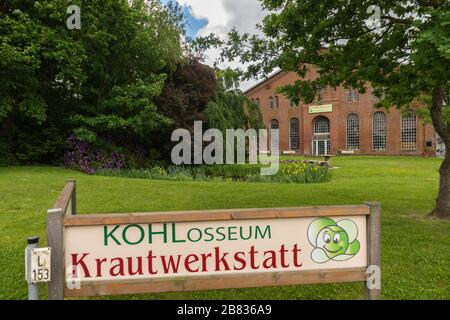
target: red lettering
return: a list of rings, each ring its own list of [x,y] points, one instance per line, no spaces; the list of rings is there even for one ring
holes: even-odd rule
[[[152,251],[151,249],[148,253],[147,259],[148,265],[148,272],[152,275],[153,275],[157,274],[157,270],[154,271],[153,268],[153,260],[157,257],[153,255]]]
[[[83,253],[81,258],[77,260],[78,254],[71,254],[72,258],[72,264],[73,268],[72,272],[72,276],[78,278],[77,271],[77,266],[80,265],[81,265],[82,268],[84,273],[84,277],[88,278],[92,277],[91,276],[87,267],[84,261],[83,261],[85,257],[89,255],[89,253]]]
[[[179,263],[180,263],[181,255],[178,255],[176,265],[174,259],[174,257],[173,256],[169,256],[168,261],[166,261],[166,256],[161,256],[162,266],[163,264],[164,273],[169,273],[171,268],[173,273],[178,273]]]
[[[212,256],[212,254],[210,253],[208,254],[201,254],[202,260],[202,272],[206,272],[207,270],[207,258],[211,258]]]
[[[300,262],[298,262],[299,256],[299,252],[302,250],[297,248],[299,247],[297,246],[299,245],[295,244],[293,250],[292,249],[293,255],[293,262],[295,267],[301,267],[302,265],[302,263]]]
[[[241,267],[237,268],[235,264],[233,269],[239,271],[245,269],[246,265],[245,254],[244,252],[237,252],[234,254],[234,258],[236,262],[240,263]]]
[[[229,266],[225,258],[228,254],[227,252],[224,252],[220,258],[220,250],[219,246],[214,248],[215,252],[215,269],[216,271],[220,271],[222,270],[220,266],[220,264],[223,264],[224,268],[224,271],[226,271],[230,270]]]
[[[250,265],[252,269],[257,269],[260,267],[255,264],[255,254],[259,253],[257,252],[259,251],[255,251],[255,247],[253,246],[252,245],[250,252],[249,251],[250,257]]]
[[[285,249],[285,245],[283,244],[280,249],[279,251],[280,253],[280,263],[282,268],[287,268],[289,267],[289,263],[286,263],[286,254],[288,251],[289,250]]]
[[[108,260],[105,258],[101,259],[95,259],[96,261],[96,266],[97,272],[96,277],[102,277],[102,264],[106,262]]]
[[[263,268],[267,269],[272,268],[276,268],[276,255],[275,251],[270,250],[264,252],[264,257],[267,254],[271,255],[265,259],[263,262]]]
[[[184,264],[187,271],[190,272],[197,272],[199,271],[199,267],[195,268],[197,269],[192,269],[191,266],[191,264],[199,261],[199,257],[196,255],[194,254],[190,254],[186,256]],[[192,260],[190,259],[193,258]]]
[[[119,257],[111,259],[111,263],[115,262],[115,261],[119,262],[117,264],[111,267],[110,271],[110,275],[113,276],[123,276],[125,275],[124,268],[124,263],[122,258]]]
[[[135,274],[143,275],[142,266],[142,257],[136,257],[138,263],[137,270],[135,271],[133,271],[133,265],[132,267],[133,261],[132,263],[133,258],[131,257],[127,257],[128,265],[128,271],[129,275],[137,275]]]

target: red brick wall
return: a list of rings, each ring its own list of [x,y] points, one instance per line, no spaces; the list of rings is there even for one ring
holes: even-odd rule
[[[401,150],[401,112],[395,108],[391,108],[388,112],[373,107],[376,102],[372,97],[370,84],[367,85],[366,94],[359,94],[359,102],[346,103],[345,88],[341,87],[336,89],[328,88],[328,92],[323,97],[323,101],[306,105],[302,103],[298,106],[290,108],[290,102],[284,95],[276,93],[276,88],[295,82],[299,77],[294,73],[280,72],[246,92],[250,99],[260,98],[260,107],[266,127],[270,128],[271,119],[278,119],[280,127],[280,151],[289,151],[289,122],[291,118],[296,117],[300,120],[300,154],[308,155],[312,153],[313,124],[317,117],[324,116],[330,120],[331,128],[331,136],[332,154],[336,154],[341,150],[346,150],[346,140],[347,116],[351,113],[355,113],[359,116],[360,128],[360,149],[354,153],[368,155],[419,155],[436,156],[436,134],[431,124],[424,125],[422,120],[418,117],[417,124],[417,149],[413,151],[407,151]],[[387,150],[372,150],[372,117],[374,113],[379,111],[385,112],[387,119]],[[333,112],[312,114],[309,113],[309,106],[320,104],[333,104]],[[271,96],[279,96],[279,109],[269,109],[269,100]],[[312,70],[305,78],[310,79],[317,77],[316,71]],[[426,147],[426,141],[432,141],[432,147]]]

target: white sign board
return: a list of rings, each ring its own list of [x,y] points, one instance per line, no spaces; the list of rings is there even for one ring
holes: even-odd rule
[[[284,218],[280,219],[254,219],[242,220],[175,222],[139,224],[118,224],[83,226],[70,226],[65,228],[65,260],[66,270],[73,270],[72,274],[68,273],[68,280],[90,281],[113,280],[152,279],[171,277],[201,276],[234,274],[355,268],[363,268],[367,266],[366,216],[352,216]]]
[[[26,275],[27,279],[26,280],[32,283],[51,282],[51,248],[32,248],[30,254],[30,265],[29,274]],[[29,270],[27,264],[25,270]]]

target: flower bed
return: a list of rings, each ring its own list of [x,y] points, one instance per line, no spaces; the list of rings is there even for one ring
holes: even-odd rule
[[[96,174],[104,176],[109,176],[159,180],[188,181],[230,181],[243,182],[264,183],[268,182],[283,183],[320,183],[330,181],[331,175],[327,167],[315,165],[310,165],[303,163],[294,163],[280,166],[280,170],[277,174],[270,176],[264,176],[260,174],[261,165],[252,165],[248,164],[238,165],[189,166],[173,166],[165,167],[157,166],[147,169],[101,169],[97,170]]]

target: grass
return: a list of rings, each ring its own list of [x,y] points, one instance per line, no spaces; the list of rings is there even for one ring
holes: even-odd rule
[[[23,252],[28,236],[39,235],[43,246],[46,242],[46,209],[51,207],[63,187],[65,179],[77,178],[78,210],[82,213],[154,211],[161,210],[186,210],[228,208],[279,207],[317,205],[358,204],[364,201],[380,201],[382,205],[382,299],[450,299],[450,222],[430,218],[426,215],[432,210],[437,190],[439,159],[404,157],[338,157],[333,159],[333,163],[338,169],[333,170],[333,180],[323,184],[299,184],[159,181],[84,175],[78,172],[52,167],[12,167],[0,168],[0,299],[25,299],[27,294],[23,274]],[[362,283],[292,286],[266,288],[221,290],[202,292],[174,293],[113,297],[117,298],[152,299],[362,299]],[[41,290],[44,299],[46,289]]]

